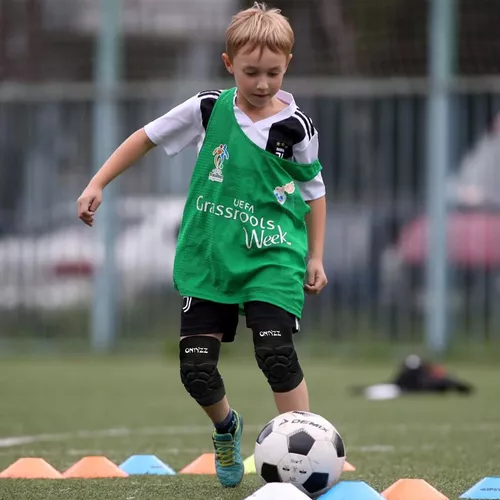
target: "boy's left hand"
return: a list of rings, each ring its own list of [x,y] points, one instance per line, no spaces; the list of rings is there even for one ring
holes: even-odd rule
[[[304,286],[305,292],[310,295],[319,294],[321,290],[325,287],[328,281],[324,270],[322,261],[318,259],[312,259],[308,261],[307,270],[307,274],[306,283]]]

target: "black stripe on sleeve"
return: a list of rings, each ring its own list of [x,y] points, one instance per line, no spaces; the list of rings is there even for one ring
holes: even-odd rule
[[[304,123],[296,116],[294,115],[290,117],[275,123],[270,127],[266,149],[267,151],[277,155],[285,159],[290,159],[293,155],[293,147],[304,140],[306,135],[306,129]]]
[[[209,122],[212,111],[216,102],[216,98],[210,97],[205,97],[200,100],[200,108],[202,119],[202,123],[205,130],[206,130]]]
[[[300,118],[306,130],[309,139],[311,139],[314,133],[314,129],[312,125],[312,121],[303,113],[298,110],[295,113],[295,115]]]
[[[220,97],[221,91],[219,90],[206,90],[201,92],[198,95],[199,98],[206,96]]]

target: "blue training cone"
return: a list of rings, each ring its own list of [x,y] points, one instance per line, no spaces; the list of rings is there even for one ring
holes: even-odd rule
[[[465,499],[492,500],[500,500],[500,477],[485,477],[472,487],[460,496],[461,499]]]
[[[366,483],[363,481],[348,480],[350,481],[342,481],[333,486],[329,491],[320,496],[318,500],[354,500],[352,499],[361,500],[385,500],[379,493]]]
[[[164,463],[154,455],[133,455],[123,462],[119,467],[123,471],[131,475],[175,475],[176,473],[171,467]]]

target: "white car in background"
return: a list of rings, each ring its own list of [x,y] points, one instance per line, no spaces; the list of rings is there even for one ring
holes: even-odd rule
[[[20,308],[50,310],[87,306],[91,302],[94,289],[94,274],[103,261],[104,249],[98,225],[99,212],[97,212],[97,224],[91,229],[77,219],[76,207],[72,205],[69,224],[55,223],[56,228],[41,235],[11,236],[0,239],[0,310]],[[128,302],[142,293],[153,288],[172,286],[172,271],[178,232],[186,198],[119,198],[116,203],[118,226],[115,249],[115,262],[118,280],[119,300]]]

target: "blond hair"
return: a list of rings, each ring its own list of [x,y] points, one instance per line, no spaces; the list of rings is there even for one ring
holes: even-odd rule
[[[226,32],[226,52],[230,58],[234,57],[242,47],[249,45],[248,52],[251,52],[260,46],[261,52],[266,47],[276,53],[283,53],[287,55],[291,53],[294,43],[294,34],[287,18],[281,14],[281,10],[274,8],[270,8],[264,3],[255,2],[253,7],[241,11],[234,15]]]

